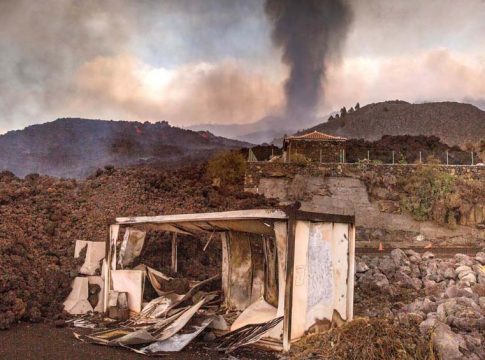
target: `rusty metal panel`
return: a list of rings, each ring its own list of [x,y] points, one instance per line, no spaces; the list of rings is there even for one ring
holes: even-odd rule
[[[225,245],[224,247],[227,254],[227,260],[226,264],[227,272],[227,290],[225,294],[225,304],[229,309],[243,310],[250,305],[252,289],[252,275],[253,277],[252,265],[250,239],[250,234],[238,232],[229,232],[226,237]]]
[[[264,300],[275,307],[278,307],[278,273],[277,254],[277,250],[274,238],[267,237],[263,237],[264,260],[264,271],[265,275],[264,280]]]

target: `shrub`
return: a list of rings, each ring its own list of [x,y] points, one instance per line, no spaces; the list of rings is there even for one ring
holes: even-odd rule
[[[227,185],[236,184],[242,182],[244,178],[246,169],[246,162],[244,156],[240,152],[234,151],[224,151],[219,153],[218,153],[208,162],[207,169],[208,175],[212,178],[219,178],[222,185]]]
[[[309,164],[310,164],[311,161],[305,155],[297,153],[293,153],[295,154],[291,154],[290,161],[290,162],[301,166],[305,166]]]
[[[366,159],[358,159],[358,161],[356,162],[358,169],[362,170],[366,169],[371,162],[369,159],[365,158]]]
[[[434,206],[439,203],[444,204],[450,203],[449,199],[455,191],[455,187],[456,177],[439,169],[439,167],[429,166],[419,166],[413,174],[402,183],[405,193],[401,200],[403,207],[407,210],[412,213],[417,220],[430,220],[433,216],[432,212]],[[445,217],[442,221],[450,222]]]
[[[431,154],[432,155],[427,156],[426,161],[426,163],[432,165],[436,165],[441,164],[441,162],[435,155]]]

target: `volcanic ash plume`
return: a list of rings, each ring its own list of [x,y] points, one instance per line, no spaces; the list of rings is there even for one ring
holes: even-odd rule
[[[322,88],[321,83],[325,76],[326,65],[329,61],[338,57],[342,43],[345,39],[352,17],[350,7],[345,0],[266,0],[265,11],[273,25],[272,39],[275,44],[283,49],[282,59],[290,68],[290,75],[285,84],[286,102],[286,117],[293,120],[307,120],[314,117],[317,105],[322,94]]]

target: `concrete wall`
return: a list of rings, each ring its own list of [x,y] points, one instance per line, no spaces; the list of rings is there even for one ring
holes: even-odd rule
[[[416,169],[412,166],[403,166],[373,165],[364,169],[355,164],[333,165],[297,166],[293,164],[271,163],[253,163],[248,166],[245,187],[247,191],[263,194],[267,197],[278,198],[283,206],[297,200],[302,203],[302,210],[349,214],[355,214],[358,229],[357,238],[361,246],[368,242],[370,247],[377,241],[423,245],[430,241],[451,245],[485,244],[485,231],[478,223],[471,226],[458,225],[452,228],[430,221],[417,221],[409,214],[400,210],[398,201],[388,200],[379,200],[379,193],[386,193],[387,189],[379,187],[371,191],[377,196],[370,196],[366,176],[369,176],[369,170],[375,176],[390,177],[388,181],[392,182],[397,177],[407,177]],[[457,175],[485,181],[485,169],[476,167],[444,167],[446,171]],[[393,198],[388,194],[380,195],[386,198]],[[475,220],[485,220],[477,216]],[[475,205],[480,209],[480,204]]]

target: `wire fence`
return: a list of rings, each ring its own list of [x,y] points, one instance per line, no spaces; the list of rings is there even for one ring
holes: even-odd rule
[[[434,164],[472,166],[483,165],[485,159],[481,159],[478,153],[458,150],[444,151],[434,151],[430,150],[412,151],[381,150],[371,149],[342,149],[330,152],[321,150],[316,152],[308,153],[301,152],[283,153],[282,149],[276,147],[272,147],[267,149],[255,148],[249,150],[247,158],[249,162],[257,162],[278,161],[290,163],[311,162],[325,164],[344,163],[348,164],[357,163],[364,163],[390,165]]]

